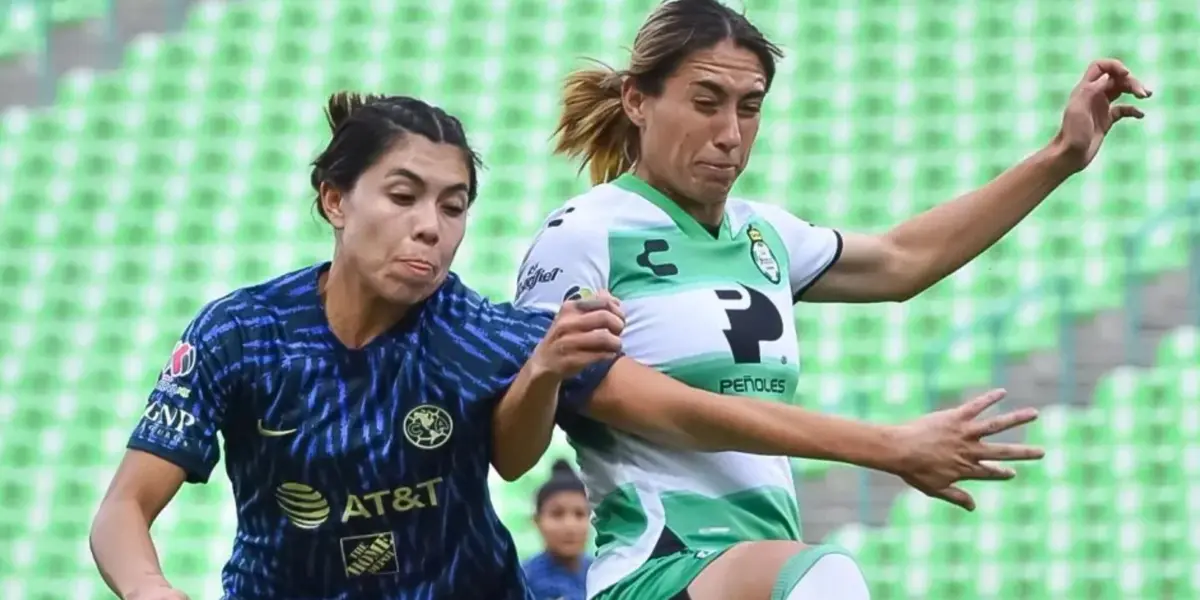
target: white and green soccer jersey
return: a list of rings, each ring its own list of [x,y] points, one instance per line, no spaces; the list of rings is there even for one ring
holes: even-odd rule
[[[630,174],[598,186],[550,214],[524,260],[517,284],[516,304],[555,311],[566,300],[606,288],[621,301],[627,320],[622,339],[626,355],[692,386],[727,395],[751,396],[779,402],[792,401],[798,377],[798,344],[792,312],[793,300],[837,260],[842,242],[834,230],[815,227],[774,206],[730,198],[721,227],[712,232],[655,189]],[[732,452],[705,453],[671,450],[585,419],[564,425],[575,449],[594,512],[598,556],[588,577],[589,597],[619,581],[652,557],[668,550],[716,550],[743,540],[800,540],[797,504],[789,459]]]

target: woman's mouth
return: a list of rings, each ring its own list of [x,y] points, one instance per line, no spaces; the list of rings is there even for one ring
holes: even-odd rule
[[[417,259],[402,259],[399,262],[418,275],[426,276],[434,273],[436,269],[432,263]]]

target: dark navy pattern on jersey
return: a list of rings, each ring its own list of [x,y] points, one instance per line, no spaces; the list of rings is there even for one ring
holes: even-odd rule
[[[398,325],[362,349],[348,351],[330,331],[316,288],[323,264],[239,291],[206,306],[185,332],[166,366],[128,445],[179,464],[191,482],[205,482],[218,461],[218,431],[225,439],[226,467],[237,503],[238,525],[233,553],[221,576],[228,598],[463,600],[528,598],[513,542],[492,508],[488,488],[492,410],[546,331],[553,316],[487,302],[452,275],[433,296]],[[583,404],[612,364],[596,364],[564,386],[560,401],[566,411]]]

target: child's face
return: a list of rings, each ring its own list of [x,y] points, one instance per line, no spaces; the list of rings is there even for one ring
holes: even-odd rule
[[[576,491],[562,491],[554,494],[544,502],[541,510],[535,518],[535,522],[543,538],[547,551],[556,556],[570,558],[578,557],[583,554],[587,542],[589,526],[589,509],[585,495]]]

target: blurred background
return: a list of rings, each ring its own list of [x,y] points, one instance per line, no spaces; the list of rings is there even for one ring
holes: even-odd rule
[[[1092,169],[1070,181],[1000,245],[935,289],[903,305],[800,305],[796,312],[803,359],[799,403],[823,411],[887,422],[905,420],[994,384],[1008,387],[1013,403],[1043,407],[1041,422],[1020,435],[1048,447],[1049,455],[1008,485],[973,485],[980,507],[969,515],[905,490],[895,479],[816,461],[795,464],[807,539],[838,542],[858,554],[878,599],[1200,599],[1200,7],[1195,0],[745,0],[749,17],[788,51],[764,111],[765,126],[738,194],[783,205],[809,222],[874,232],[983,183],[1045,143],[1055,131],[1066,96],[1092,57],[1119,56],[1156,91],[1145,121],[1118,126]],[[549,150],[562,77],[586,55],[620,66],[653,0],[0,0],[0,547],[0,599],[107,598],[85,544],[90,520],[166,355],[196,310],[210,298],[330,256],[331,236],[312,211],[307,164],[328,139],[322,108],[328,93],[341,89],[417,95],[459,115],[488,166],[456,269],[471,285],[500,300],[511,297],[519,260],[542,217],[588,184]],[[167,577],[196,598],[219,598],[219,570],[230,550],[236,515],[221,468],[207,486],[187,486],[154,526]],[[541,549],[532,525],[533,495],[555,457],[572,455],[562,439],[535,473],[512,485],[495,478],[493,499],[527,556]]]

